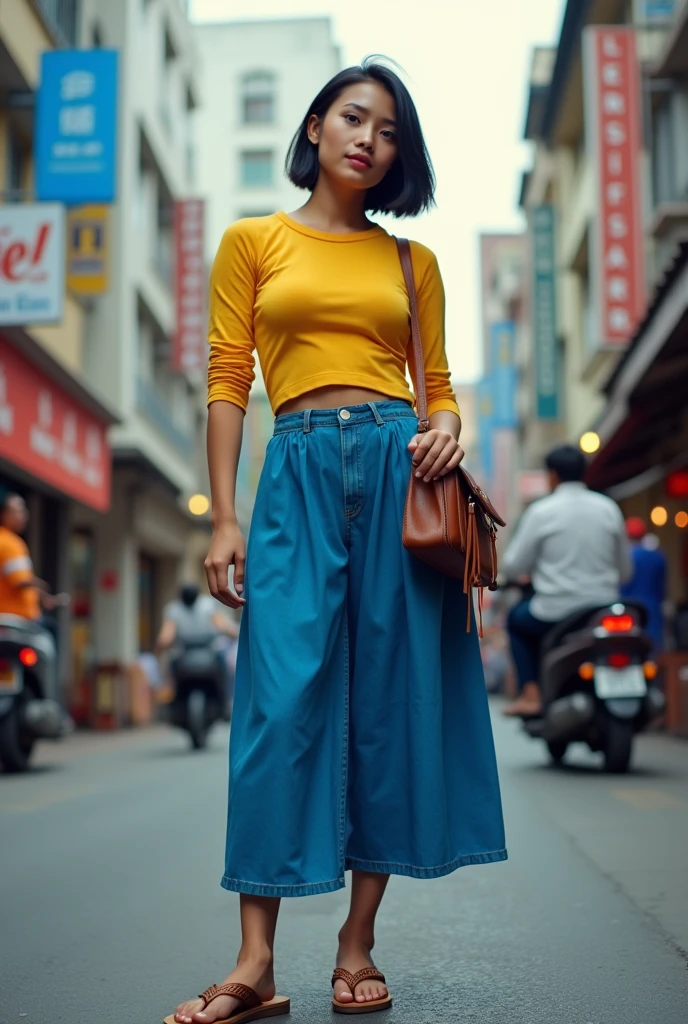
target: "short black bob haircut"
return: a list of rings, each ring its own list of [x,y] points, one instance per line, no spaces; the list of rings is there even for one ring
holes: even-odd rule
[[[380,61],[380,57],[367,57],[361,65],[342,70],[328,82],[312,102],[290,145],[285,164],[286,174],[294,185],[312,192],[318,179],[319,167],[318,147],[310,142],[307,134],[308,120],[315,114],[321,121],[346,88],[363,82],[376,81],[394,98],[396,109],[398,156],[382,181],[368,191],[365,210],[374,213],[389,213],[397,217],[414,216],[434,206],[435,175],[425,142],[416,108],[409,92],[397,74]]]
[[[572,445],[562,445],[556,447],[547,454],[545,461],[546,468],[555,473],[561,482],[580,482],[584,480],[587,467],[587,460],[581,450]]]

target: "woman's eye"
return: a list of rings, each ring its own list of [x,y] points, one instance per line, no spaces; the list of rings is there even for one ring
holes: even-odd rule
[[[383,137],[389,141],[395,142],[397,137],[395,133],[390,131],[383,131],[382,133]]]
[[[352,114],[349,114],[345,115],[347,120],[351,123],[358,123],[359,119],[356,115]]]

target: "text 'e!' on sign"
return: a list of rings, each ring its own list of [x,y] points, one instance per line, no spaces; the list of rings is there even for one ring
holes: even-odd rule
[[[65,271],[64,249],[65,211],[62,205],[54,203],[0,205],[0,325],[18,325],[61,322],[63,314]]]

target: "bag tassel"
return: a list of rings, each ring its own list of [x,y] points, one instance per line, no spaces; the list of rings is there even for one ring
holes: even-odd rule
[[[471,500],[468,507],[469,514],[468,521],[465,559],[464,582],[464,594],[468,596],[467,609],[467,632],[470,633],[471,625],[471,616],[472,594],[473,586],[478,588],[478,609],[479,637],[483,639],[483,619],[482,615],[483,601],[483,586],[481,585],[479,535],[475,513],[475,504]]]

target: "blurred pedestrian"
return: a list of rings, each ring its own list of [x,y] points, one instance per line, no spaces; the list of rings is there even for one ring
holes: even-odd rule
[[[552,494],[533,503],[525,512],[502,560],[502,570],[507,579],[530,578],[534,594],[514,607],[509,614],[507,625],[520,693],[517,700],[504,709],[507,716],[537,716],[542,710],[539,676],[540,647],[543,638],[555,625],[580,609],[610,603],[618,599],[620,584],[631,576],[632,566],[622,513],[614,501],[587,488],[584,482],[586,463],[584,454],[575,446],[563,445],[551,450],[545,461],[550,479]]]
[[[464,454],[458,441],[460,422],[443,346],[444,293],[436,259],[422,244],[412,246],[427,377],[431,429],[420,435],[405,372],[410,339],[409,303],[394,238],[368,218],[368,212],[412,217],[433,205],[434,177],[413,101],[397,75],[377,61],[340,72],[315,98],[293,141],[286,166],[291,181],[312,194],[296,212],[238,221],[225,232],[211,275],[208,451],[211,481],[213,537],[206,565],[211,592],[231,607],[243,606],[231,743],[225,889],[241,892],[242,944],[237,965],[223,986],[180,1006],[170,1022],[233,1020],[241,1007],[243,1021],[288,1012],[288,1001],[274,995],[273,946],[280,899],[342,889],[346,869],[353,870],[351,908],[339,935],[333,1006],[337,1012],[365,1012],[390,1006],[391,997],[371,958],[376,917],[390,873],[428,879],[448,874],[463,865],[504,860],[506,852],[491,728],[476,632],[461,633],[467,604],[461,582],[444,577],[405,552],[400,537],[409,472],[430,481],[456,468]],[[244,412],[253,374],[256,347],[276,420],[255,502],[248,557],[233,507]]]
[[[48,613],[69,603],[69,596],[65,594],[51,594],[48,584],[35,575],[29,549],[23,537],[28,524],[29,513],[25,500],[18,493],[6,492],[0,496],[0,614],[8,614],[31,620],[42,625],[57,640],[57,625]]]
[[[663,647],[663,605],[666,598],[667,574],[667,558],[657,545],[655,536],[649,534],[647,525],[641,517],[629,517],[626,521],[626,530],[631,546],[633,565],[633,576],[621,587],[621,596],[630,601],[635,601],[644,606],[647,612],[646,630],[652,638],[655,651],[660,652]]]

